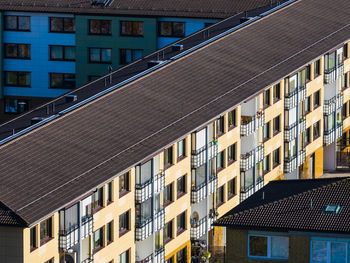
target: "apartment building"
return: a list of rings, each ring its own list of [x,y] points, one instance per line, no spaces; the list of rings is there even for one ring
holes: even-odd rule
[[[43,1],[5,1],[0,5],[1,33],[1,56],[2,76],[0,87],[2,101],[0,107],[1,119],[5,120],[61,95],[120,67],[143,57],[178,40],[230,16],[261,7],[275,5],[277,1],[256,0],[246,1],[221,1],[214,7],[207,1],[196,2],[180,1],[175,9],[169,1],[157,1],[138,2],[126,0],[120,1],[61,1],[57,3]]]
[[[350,243],[349,228],[349,177],[335,178],[307,180],[295,180],[273,181],[217,221],[215,225],[226,227],[228,233],[226,261],[243,263],[254,262],[289,262],[293,263],[306,262],[314,263],[319,262],[339,262],[346,263],[350,261],[350,256],[348,252]]]
[[[338,141],[349,129],[340,110],[348,100],[350,61],[348,57],[350,36],[347,1],[302,0],[289,2],[281,8],[265,13],[158,64],[127,80],[123,79],[102,92],[77,103],[69,102],[66,108],[51,112],[38,122],[28,127],[33,115],[39,112],[29,112],[0,127],[1,144],[0,180],[0,243],[2,248],[0,256],[4,262],[57,262],[64,259],[76,262],[189,262],[191,257],[226,245],[225,229],[211,224],[272,180],[285,179],[317,178],[327,169],[337,169],[336,154]],[[115,75],[111,74],[83,87],[79,91],[103,84]],[[26,128],[11,135],[7,133],[20,126]],[[342,94],[342,105],[337,105]]]

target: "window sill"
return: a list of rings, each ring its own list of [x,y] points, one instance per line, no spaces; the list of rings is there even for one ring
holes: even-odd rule
[[[281,132],[277,130],[275,131],[273,131],[273,136],[275,136],[279,134]]]
[[[270,141],[270,137],[266,138],[264,138],[263,141],[264,143],[268,141],[269,139]]]
[[[177,195],[177,199],[181,198],[182,196],[186,195],[186,192],[182,192]]]
[[[120,198],[128,194],[129,192],[130,194],[130,191],[124,190],[120,192],[119,193],[119,198]]]
[[[163,203],[164,208],[173,203],[173,201],[167,201]]]
[[[320,107],[320,105],[314,105],[313,110],[314,110]]]
[[[89,32],[88,35],[97,36],[112,36],[112,33],[93,33]]]
[[[142,38],[145,36],[143,35],[134,35],[122,34],[121,32],[120,36],[123,37],[135,37]]]
[[[231,200],[232,198],[236,196],[236,194],[229,194],[228,197],[227,201]]]
[[[36,250],[38,248],[36,247],[31,247],[30,250],[30,252],[32,252]]]
[[[128,229],[124,229],[126,230],[119,231],[119,237],[121,237],[131,231]]]
[[[220,132],[217,134],[217,138],[218,138],[225,134],[225,132]]]
[[[162,37],[173,38],[182,38],[186,36],[184,35],[158,35],[158,37]]]
[[[310,111],[308,111],[304,113],[304,116],[306,116],[310,113],[312,112]]]
[[[177,157],[177,162],[179,162],[186,158],[186,156],[184,155],[180,155],[182,156]]]
[[[263,106],[263,110],[264,110],[271,106],[272,105],[266,104],[264,105]]]
[[[282,99],[280,98],[274,98],[273,101],[274,104],[280,101]]]
[[[271,171],[269,170],[265,170],[264,172],[263,170],[263,175],[265,175],[269,173]]]
[[[320,136],[320,135],[316,137],[313,137],[313,141],[314,141],[322,136]]]
[[[177,231],[177,236],[181,235],[182,233],[186,231],[186,229],[182,228]]]
[[[105,207],[102,206],[100,206],[98,207],[93,210],[93,214],[94,214],[103,209]]]
[[[168,239],[164,240],[164,245],[168,243],[174,239],[172,238],[166,238]]]
[[[173,164],[168,164],[164,165],[164,170],[166,170],[173,166]]]
[[[229,166],[235,162],[237,161],[235,160],[229,160],[227,166]]]
[[[346,90],[346,89],[350,87],[344,86],[346,87],[342,87],[341,90],[342,91]]]
[[[218,208],[224,204],[224,202],[219,202],[221,203],[216,204],[216,208]]]
[[[43,246],[44,245],[53,239],[53,237],[45,237],[44,239],[40,240],[40,246]]]
[[[93,61],[89,61],[89,64],[112,64],[112,62],[103,62]]]
[[[49,33],[56,33],[63,34],[61,33],[66,34],[75,34],[75,31],[49,31]]]
[[[107,206],[113,203],[113,201],[111,201],[107,200]]]
[[[280,163],[274,163],[273,165],[273,169],[274,169],[280,165]]]
[[[74,62],[77,60],[73,59],[53,59],[51,57],[49,61],[53,61],[64,62]]]
[[[228,131],[230,131],[237,127],[236,125],[232,125],[228,127]]]
[[[112,241],[107,241],[107,246],[112,243],[114,242]]]
[[[30,56],[29,58],[19,57],[11,57],[5,56],[4,59],[14,59],[27,60],[31,60]]]
[[[224,170],[224,167],[217,167],[217,173],[222,172],[220,171]],[[233,160],[233,162],[234,162],[234,161]]]
[[[99,247],[98,247],[94,249],[93,250],[93,254],[95,254],[104,248],[103,246]]]
[[[10,31],[15,32],[13,31],[24,32],[31,32],[31,30],[27,30],[15,29],[4,29],[4,31]]]

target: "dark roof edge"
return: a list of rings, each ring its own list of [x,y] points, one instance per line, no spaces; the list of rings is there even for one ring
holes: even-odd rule
[[[29,226],[28,222],[27,222],[21,217],[12,209],[4,203],[1,200],[0,202],[0,209],[1,207],[3,211],[4,210],[9,213],[9,216],[12,216],[16,218],[18,222],[18,224],[6,224],[0,223],[0,226],[5,226],[22,227],[27,227]],[[1,218],[1,214],[0,216]]]

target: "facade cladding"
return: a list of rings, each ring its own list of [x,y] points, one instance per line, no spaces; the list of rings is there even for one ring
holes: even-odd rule
[[[0,184],[0,241],[5,249],[0,250],[1,262],[56,262],[65,257],[73,262],[188,262],[190,257],[199,254],[203,245],[215,252],[225,245],[226,233],[222,228],[212,226],[213,222],[272,180],[285,179],[319,178],[325,169],[334,169],[338,166],[336,153],[346,151],[348,144],[338,147],[337,142],[342,137],[347,138],[350,127],[349,108],[350,95],[349,82],[350,61],[349,54],[348,0],[302,0],[297,1],[238,30],[230,32],[195,51],[165,62],[156,69],[71,111],[54,114],[48,122],[22,136],[16,136],[1,142]],[[105,50],[93,51],[92,58],[103,60],[109,52]],[[92,88],[106,81],[102,79],[81,88]],[[179,25],[167,25],[169,30],[178,30]],[[102,29],[94,23],[94,33]],[[6,242],[4,236],[17,242]]]

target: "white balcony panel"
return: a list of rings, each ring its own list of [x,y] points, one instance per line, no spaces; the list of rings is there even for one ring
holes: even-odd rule
[[[146,222],[141,225],[136,225],[135,232],[135,237],[137,241],[142,241],[144,240],[148,237],[153,233],[153,221],[151,217],[150,219],[146,221]]]
[[[164,209],[161,209],[156,215],[155,213],[154,222],[154,232],[156,232],[160,230],[164,227],[165,223],[165,214]]]
[[[137,203],[141,203],[147,200],[151,197],[153,193],[152,184],[152,179],[150,179],[150,180],[141,185],[136,185],[135,188],[135,200]]]
[[[156,193],[158,193],[164,190],[165,184],[165,175],[163,171],[159,173],[160,174],[155,175],[154,180],[154,188]]]
[[[192,224],[191,231],[190,235],[192,240],[197,240],[201,237],[206,234],[208,230],[207,225],[207,217],[204,217],[197,222]]]
[[[242,124],[241,123],[241,127],[240,132],[242,136],[247,136],[258,130],[261,126],[262,128],[264,124],[264,113],[260,113],[256,115],[252,117],[252,118],[249,122]]]
[[[59,245],[61,249],[66,250],[70,249],[72,247],[79,242],[79,230],[78,232],[79,226],[77,225],[76,227],[68,231],[60,231],[59,238]]]
[[[90,235],[92,234],[93,230],[93,217],[92,215],[88,217],[85,217],[82,222],[81,229],[81,239],[85,239],[86,238]]]
[[[262,161],[264,157],[264,148],[262,144],[261,146],[259,146],[255,149],[245,154],[243,154],[241,155],[240,166],[241,171],[246,171],[250,169],[258,163]]]

